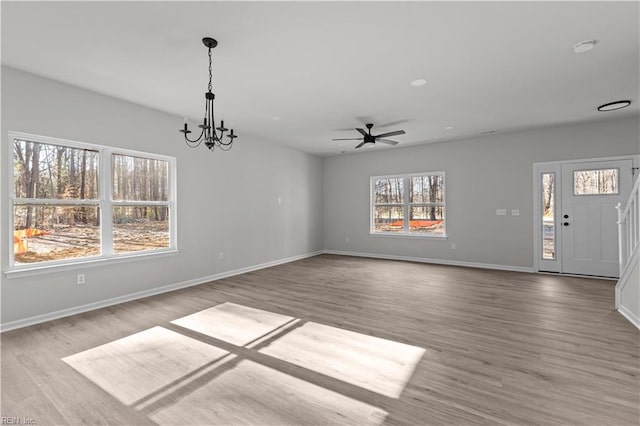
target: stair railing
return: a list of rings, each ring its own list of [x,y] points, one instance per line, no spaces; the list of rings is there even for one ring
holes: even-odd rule
[[[635,253],[639,249],[640,243],[640,174],[636,180],[627,202],[623,206],[620,202],[616,206],[618,213],[618,222],[619,262],[619,275],[621,279],[624,273]],[[619,303],[616,296],[616,308]]]

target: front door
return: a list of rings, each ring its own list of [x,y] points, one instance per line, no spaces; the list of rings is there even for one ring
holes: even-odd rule
[[[615,277],[619,276],[617,229],[617,213],[615,206],[619,203],[624,203],[631,189],[632,179],[632,159],[591,162],[563,163],[561,175],[562,185],[560,219],[562,272],[565,273]]]

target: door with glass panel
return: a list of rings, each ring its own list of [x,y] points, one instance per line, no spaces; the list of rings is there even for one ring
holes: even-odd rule
[[[535,255],[535,266],[538,271],[613,277],[618,277],[618,254],[617,213],[615,206],[619,203],[624,203],[631,189],[633,164],[637,160],[619,157],[611,160],[603,159],[593,160],[540,163],[534,164],[534,176],[535,198],[534,203]]]
[[[560,220],[562,259],[561,264],[562,272],[566,273],[613,277],[619,275],[617,229],[617,217],[616,204],[625,202],[631,188],[632,180],[632,160],[624,160],[570,163],[564,163],[561,170],[562,174]]]

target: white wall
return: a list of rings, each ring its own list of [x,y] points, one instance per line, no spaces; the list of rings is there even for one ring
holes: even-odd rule
[[[178,255],[83,269],[86,276],[86,286],[75,286],[76,271],[56,272],[44,275],[8,279],[2,275],[2,324],[14,321],[141,291],[322,250],[322,160],[317,157],[242,135],[229,152],[210,152],[204,147],[193,150],[186,147],[178,130],[181,126],[181,118],[12,69],[2,67],[2,140],[0,166],[2,177],[1,200],[8,200],[6,183],[8,158],[11,153],[7,132],[11,130],[173,156],[177,158],[178,216]],[[4,202],[0,211],[0,223],[3,248],[8,246],[10,237],[8,212]],[[1,257],[2,272],[8,270],[8,254],[3,250]],[[224,260],[218,260],[218,251],[224,251]]]
[[[627,118],[551,127],[543,129],[492,135],[457,141],[326,158],[324,162],[324,245],[326,250],[400,256],[499,265],[524,269],[533,267],[533,200],[532,165],[536,162],[636,154],[640,153],[639,122],[637,115]],[[446,213],[448,240],[433,239],[373,236],[369,234],[369,180],[371,176],[426,171],[446,171]],[[520,209],[520,216],[495,216],[497,208]],[[453,251],[450,244],[455,242],[457,247]]]

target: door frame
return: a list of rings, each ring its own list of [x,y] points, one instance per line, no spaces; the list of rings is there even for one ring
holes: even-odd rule
[[[560,225],[562,200],[562,165],[567,164],[607,161],[624,160],[632,160],[634,171],[637,171],[640,164],[640,155],[636,154],[632,155],[589,158],[544,162],[537,162],[533,164],[533,212],[534,250],[533,255],[534,259],[534,271],[539,272],[545,272],[562,273],[562,233],[560,229]],[[554,188],[554,207],[555,251],[556,255],[554,260],[542,259],[542,252],[543,245],[542,236],[542,194],[541,181],[540,177],[542,173],[555,173]],[[636,174],[632,176],[635,178]]]

